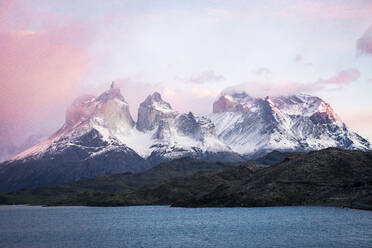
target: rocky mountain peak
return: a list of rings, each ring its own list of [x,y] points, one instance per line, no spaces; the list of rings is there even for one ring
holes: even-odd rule
[[[102,102],[100,103],[105,103],[110,100],[115,99],[117,99],[127,104],[127,103],[121,93],[120,88],[116,86],[115,82],[112,82],[110,86],[110,89],[106,91],[99,96],[97,97],[97,101]]]
[[[160,93],[156,92],[153,93],[153,94],[149,96],[152,101],[157,102],[161,102],[163,101]]]
[[[154,93],[150,95],[146,98],[144,102],[141,103],[141,106],[150,108],[154,108],[160,111],[172,110],[172,108],[170,104],[162,99],[162,98],[160,94],[161,93],[155,92]]]
[[[129,129],[134,126],[134,122],[129,111],[129,106],[120,92],[120,88],[117,87],[113,81],[109,90],[96,97],[89,95],[83,95],[77,98],[68,109],[66,113],[66,122],[63,128],[64,131],[71,131],[73,127],[84,124],[88,126],[101,127],[107,128],[110,133],[119,130]]]
[[[156,92],[147,97],[144,102],[141,103],[138,110],[138,114],[137,129],[143,131],[152,130],[158,126],[161,121],[166,121],[169,119],[173,118],[179,114],[172,109],[171,105],[167,102],[162,99],[160,93]]]
[[[298,94],[286,96],[267,96],[263,98],[249,98],[243,95],[239,97],[230,94],[221,96],[214,104],[214,113],[209,116],[215,124],[217,133],[220,139],[228,145],[234,150],[240,153],[254,154],[260,151],[269,151],[274,149],[298,151],[302,151],[315,150],[330,147],[339,147],[345,149],[369,149],[370,145],[367,141],[351,130],[349,130],[339,117],[335,113],[331,106],[319,97],[303,94]]]

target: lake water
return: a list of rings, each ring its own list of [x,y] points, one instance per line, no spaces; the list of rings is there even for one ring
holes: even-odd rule
[[[259,208],[200,208],[196,209],[174,208],[164,206],[112,207],[103,208],[97,207],[40,207],[18,206],[0,206],[0,248],[17,247],[34,248],[71,248],[108,247],[112,248],[121,247],[149,247],[153,248],[172,247],[188,247],[192,248],[203,247],[239,248],[256,247],[338,247],[372,247],[372,211],[367,211],[329,207],[281,207]]]

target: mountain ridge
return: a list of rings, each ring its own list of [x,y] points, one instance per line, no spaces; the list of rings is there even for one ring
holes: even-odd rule
[[[368,142],[347,127],[335,113],[329,104],[317,97],[302,94],[285,97],[252,98],[247,93],[223,94],[213,105],[214,112],[208,116],[199,116],[193,113],[178,113],[156,92],[148,96],[140,105],[136,123],[132,118],[128,105],[114,81],[108,90],[98,96],[84,95],[77,98],[66,111],[66,120],[62,127],[47,139],[19,154],[0,166],[0,191],[8,191],[73,182],[81,179],[118,173],[130,172],[134,173],[146,170],[162,162],[184,157],[192,157],[207,161],[239,162],[260,157],[275,150],[283,152],[303,152],[331,147],[368,150],[370,146]]]
[[[354,149],[369,150],[370,146],[369,142],[348,128],[333,110],[330,105],[318,97],[302,94],[286,96],[258,98],[251,98],[248,93],[237,93],[223,94],[213,103],[213,113],[208,116],[216,126],[217,133],[220,139],[235,151],[248,157],[257,157],[257,154],[262,155],[262,151],[269,152],[274,150],[287,151],[306,151],[323,149],[329,147],[338,147],[344,149]]]
[[[96,97],[88,95],[79,96],[66,111],[66,120],[62,127],[48,138],[40,143],[22,152],[0,165],[0,191],[8,191],[74,182],[81,179],[117,173],[144,171],[162,162],[188,156],[210,161],[224,161],[228,162],[245,160],[218,139],[215,132],[213,123],[209,120],[191,113],[185,114],[180,114],[172,109],[170,104],[162,100],[160,93],[155,93],[147,97],[144,102],[140,105],[138,118],[139,122],[134,122],[129,110],[129,105],[113,82],[109,90]]]

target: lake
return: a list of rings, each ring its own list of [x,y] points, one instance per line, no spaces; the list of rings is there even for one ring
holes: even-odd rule
[[[253,247],[338,247],[372,247],[372,212],[352,209],[331,207],[282,207],[248,208],[172,208],[165,206],[107,207],[60,207],[0,206],[0,248],[16,247],[33,248],[71,248],[108,247],[112,248],[121,247],[149,247],[153,248],[174,247],[224,247],[242,248]]]

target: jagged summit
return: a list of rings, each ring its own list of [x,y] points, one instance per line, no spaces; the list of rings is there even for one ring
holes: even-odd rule
[[[179,115],[176,111],[172,110],[171,105],[163,100],[160,94],[156,92],[146,98],[144,102],[140,105],[137,124],[136,126],[130,114],[128,105],[118,88],[113,81],[110,88],[97,97],[90,95],[83,95],[78,97],[66,111],[66,120],[64,125],[55,133],[39,144],[13,157],[11,161],[21,160],[26,161],[39,159],[50,155],[54,156],[66,150],[76,147],[92,146],[86,137],[95,138],[94,144],[100,144],[105,148],[114,148],[118,145],[124,145],[135,151],[143,158],[147,158],[156,150],[162,149],[161,156],[167,156],[168,158],[185,155],[194,149],[193,147],[199,147],[201,151],[227,151],[230,149],[216,138],[215,131],[213,135],[209,135],[207,131],[201,132],[204,127],[205,120],[199,123],[196,117],[190,113],[188,116],[191,121],[185,122],[184,119],[185,115]],[[207,140],[212,140],[216,146],[205,145]],[[93,157],[99,154],[95,148],[93,153],[88,156]],[[197,131],[193,130],[194,126]]]
[[[163,100],[160,94],[161,93],[155,92],[149,96],[145,99],[146,100],[139,105],[144,107],[151,108],[152,108],[158,111],[163,112],[174,112],[174,111],[169,103]]]
[[[84,135],[94,130],[96,131],[107,141],[117,140],[117,137],[121,137],[127,135],[134,126],[135,124],[131,116],[128,105],[124,98],[121,94],[119,89],[112,84],[109,90],[106,91],[97,97],[90,95],[82,95],[76,98],[66,111],[65,123],[58,131],[39,144],[15,156],[11,160],[29,159],[38,158],[43,155],[47,150],[56,149],[52,147],[61,141],[70,140]]]
[[[329,147],[338,147],[346,149],[369,149],[370,145],[367,141],[354,132],[348,129],[331,107],[330,105],[318,97],[304,94],[298,94],[287,96],[267,96],[263,98],[251,98],[246,94],[240,93],[238,94],[226,94],[222,95],[214,102],[213,109],[213,113],[209,116],[215,124],[218,136],[223,141],[234,150],[242,154],[249,154],[264,153],[271,150],[300,151],[316,150]]]
[[[282,112],[289,115],[300,115],[308,117],[316,114],[313,119],[334,122],[340,121],[340,119],[329,104],[318,97],[304,94],[298,94],[286,96],[279,96],[271,97],[271,96],[252,98],[246,93],[236,93],[229,95],[221,95],[218,100],[215,101],[213,105],[213,113],[236,112],[240,112],[255,111],[258,103],[269,105],[272,110],[278,109]]]
[[[172,109],[171,105],[167,102],[162,99],[161,95],[157,91],[147,97],[144,102],[141,103],[138,112],[137,129],[141,131],[154,130],[159,124],[162,120],[166,120],[174,117],[178,115],[178,113]]]
[[[151,135],[152,143],[148,152],[148,159],[153,162],[158,162],[165,159],[168,160],[185,156],[213,159],[213,155],[204,155],[207,153],[212,154],[216,154],[220,152],[224,152],[226,156],[222,160],[236,161],[242,159],[236,154],[232,155],[233,153],[230,148],[218,140],[213,123],[208,119],[204,117],[200,117],[190,112],[187,114],[180,114],[176,111],[172,109],[170,104],[162,99],[161,95],[157,91],[147,97],[140,105],[138,112],[138,120],[136,126],[137,130],[146,135]]]
[[[108,100],[117,99],[121,101],[126,104],[128,104],[127,103],[122,95],[120,91],[120,88],[116,86],[115,82],[113,81],[110,86],[110,89],[106,91],[99,96],[98,95],[97,100],[103,103],[107,102]]]
[[[150,95],[145,99],[144,103],[150,105],[156,102],[161,102],[166,104],[171,110],[171,108],[170,104],[164,101],[163,100],[160,93],[156,92],[154,92],[154,93]]]

